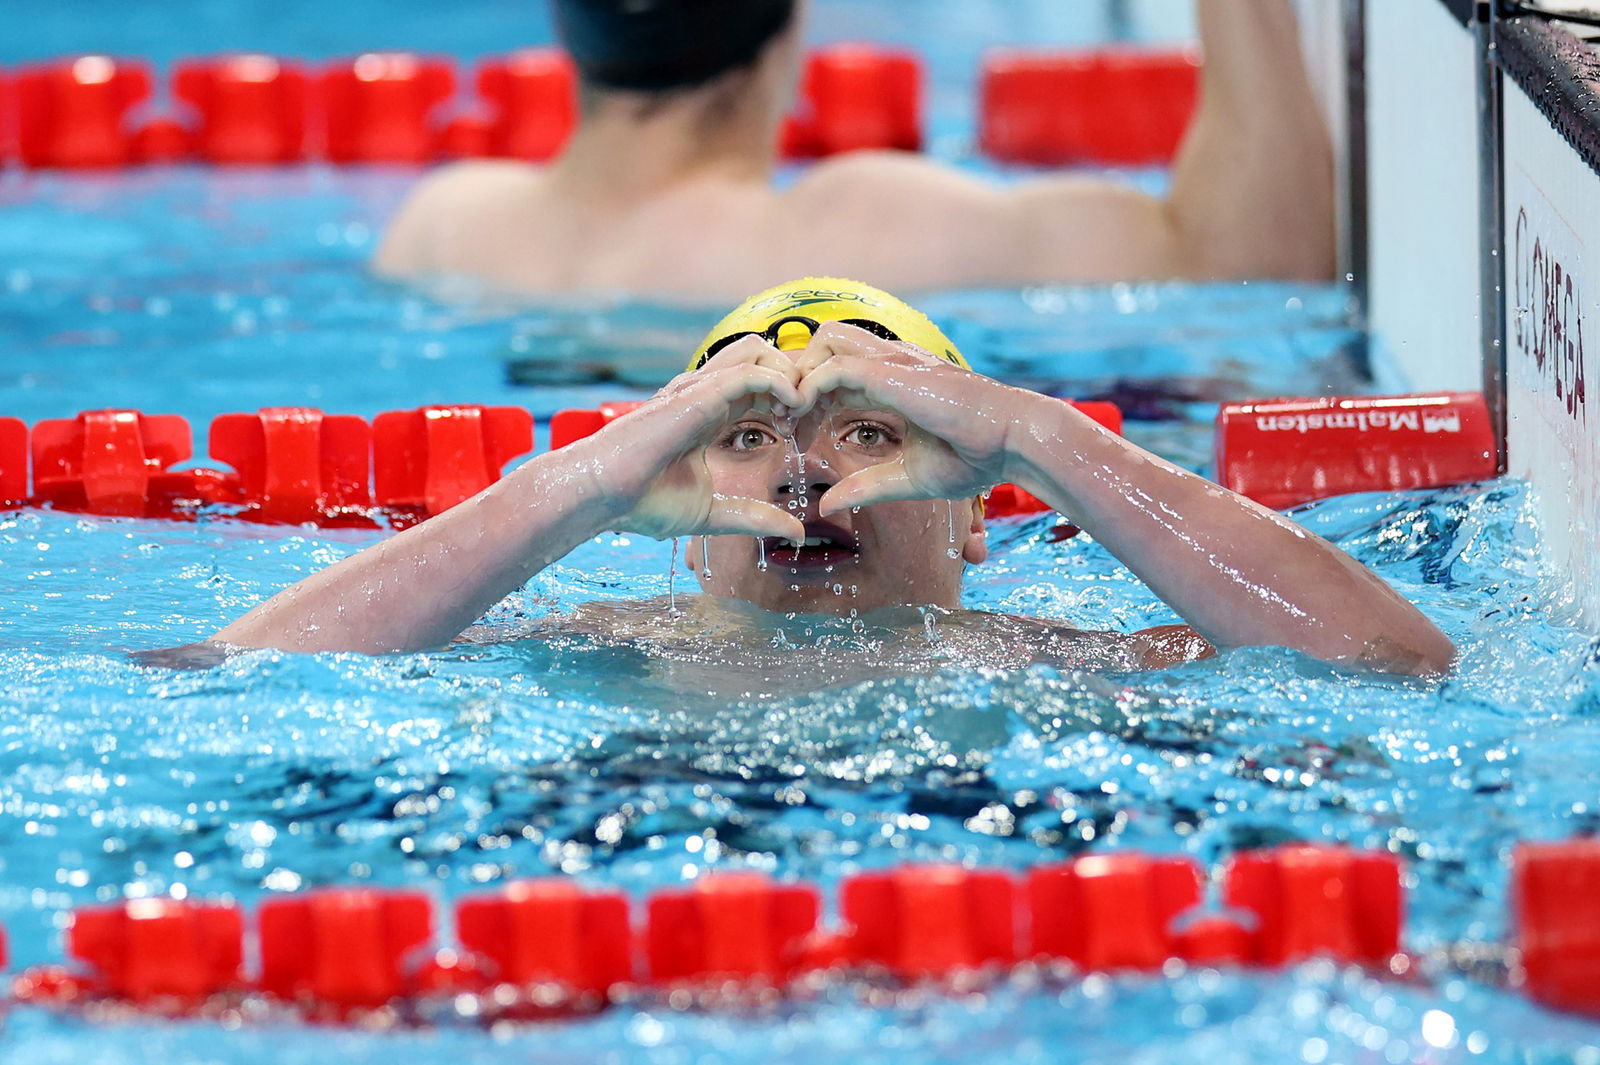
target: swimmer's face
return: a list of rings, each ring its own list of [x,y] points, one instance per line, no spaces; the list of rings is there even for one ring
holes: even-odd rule
[[[883,503],[822,518],[819,512],[822,493],[854,471],[897,458],[908,429],[905,418],[892,411],[835,406],[825,402],[796,423],[775,421],[770,415],[752,413],[727,426],[707,450],[707,465],[715,492],[764,500],[789,510],[807,525],[807,545],[798,549],[782,539],[730,535],[691,539],[685,555],[706,593],[743,599],[770,610],[844,615],[897,605],[958,606],[963,568],[987,557],[980,500],[930,500]]]

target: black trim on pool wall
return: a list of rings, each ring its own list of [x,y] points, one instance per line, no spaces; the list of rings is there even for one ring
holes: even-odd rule
[[[1496,64],[1521,88],[1550,123],[1596,173],[1600,175],[1600,56],[1589,46],[1565,30],[1541,18],[1523,16],[1498,22],[1495,30]]]
[[[1443,5],[1463,27],[1476,23],[1489,21],[1490,0],[1440,0]]]

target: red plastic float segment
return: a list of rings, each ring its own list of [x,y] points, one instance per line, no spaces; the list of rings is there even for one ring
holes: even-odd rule
[[[4,163],[14,155],[16,150],[14,117],[15,111],[15,88],[12,80],[5,70],[0,70],[0,163]]]
[[[1227,905],[1250,912],[1258,918],[1256,960],[1267,965],[1291,964],[1319,954],[1346,963],[1385,965],[1399,951],[1403,916],[1403,896],[1400,859],[1392,854],[1327,846],[1295,845],[1237,855],[1229,862],[1223,887]]]
[[[1097,103],[1088,109],[1087,120],[1093,161],[1111,165],[1144,166],[1170,163],[1187,129],[1198,99],[1200,64],[1199,53],[1189,49],[1156,49],[1110,48],[1098,53],[1102,89]]]
[[[661,892],[650,899],[647,914],[646,952],[650,979],[657,985],[717,979],[757,980],[776,985],[787,982],[799,968],[809,939],[814,933],[820,913],[820,896],[813,886],[775,883],[759,873],[727,873],[709,875],[687,890]]]
[[[150,164],[168,164],[181,162],[190,158],[193,153],[193,138],[187,128],[173,118],[155,118],[139,127],[133,136],[133,155],[138,162]]]
[[[178,415],[148,415],[132,411],[103,410],[80,413],[76,418],[40,421],[32,429],[32,456],[35,499],[67,510],[86,510],[101,515],[140,516],[147,514],[152,477],[191,456],[191,436],[187,421]]]
[[[93,168],[123,166],[135,161],[134,137],[126,125],[128,112],[151,94],[152,78],[147,64],[92,55],[24,68],[17,78],[18,154],[24,164],[33,167]]]
[[[1580,839],[1571,841],[1520,844],[1514,853],[1512,875],[1512,904],[1515,942],[1521,953],[1524,988],[1533,999],[1553,1008],[1600,1016],[1600,874],[1600,840]]]
[[[1254,931],[1237,920],[1222,914],[1207,914],[1190,921],[1174,933],[1172,939],[1178,957],[1191,964],[1204,965],[1244,965],[1254,960],[1256,955]]]
[[[338,1009],[379,1007],[408,992],[407,956],[429,942],[433,933],[431,900],[422,892],[368,889],[325,889],[263,902],[258,913],[261,968],[260,989],[287,1000],[308,1000]]]
[[[554,450],[593,434],[613,420],[638,408],[643,401],[626,401],[606,404],[595,410],[570,409],[557,412],[551,419],[551,448]]]
[[[18,418],[0,417],[0,504],[20,503],[28,498],[28,430],[26,424]]]
[[[922,67],[915,53],[850,42],[817,50],[808,56],[802,79],[799,108],[784,125],[782,152],[792,158],[823,156],[859,149],[883,149],[918,150],[922,143]]]
[[[906,865],[887,872],[866,873],[845,880],[840,887],[841,914],[850,927],[848,957],[857,964],[882,965],[903,978],[942,976],[958,971],[1013,963],[1017,957],[1015,918],[1018,886],[1007,873],[989,870],[969,870],[961,867]]]
[[[243,920],[238,909],[230,905],[194,903],[175,899],[153,898],[76,911],[67,938],[68,952],[94,969],[94,989],[136,1003],[162,998],[197,1000],[241,985]]]
[[[1492,478],[1498,473],[1494,433],[1483,396],[1477,393],[1445,393],[1397,396],[1292,399],[1225,404],[1218,417],[1216,443],[1218,482],[1265,505],[1281,509],[1329,496],[1352,492],[1425,488]]]
[[[458,115],[448,120],[437,134],[437,153],[441,158],[451,160],[489,157],[495,154],[492,148],[494,137],[493,124],[487,119],[478,115]]]
[[[211,456],[234,467],[238,474],[242,501],[252,506],[262,518],[291,523],[317,520],[344,510],[371,506],[369,485],[371,429],[361,417],[350,415],[327,415],[313,408],[277,407],[250,413],[223,414],[212,421],[209,434],[209,451]]]
[[[305,159],[310,78],[302,66],[266,55],[243,54],[222,57],[190,60],[178,64],[173,75],[174,95],[192,105],[200,117],[194,145],[202,158],[217,164],[270,164],[296,162]]]
[[[1088,51],[1048,52],[1007,50],[988,54],[983,61],[980,82],[980,147],[985,154],[997,160],[1045,165],[1060,165],[1088,160],[1093,154],[1085,118],[1087,105],[1081,102],[1096,96],[1096,54]]]
[[[457,934],[464,949],[492,963],[492,973],[499,982],[522,986],[556,984],[572,992],[607,997],[613,988],[632,979],[632,939],[627,898],[617,892],[585,892],[568,880],[554,878],[514,882],[498,895],[463,899],[456,908]]]
[[[489,127],[488,153],[499,156],[540,162],[554,157],[565,144],[577,122],[578,80],[575,66],[565,53],[557,49],[526,49],[481,65],[477,74],[478,94],[493,107],[494,115]]]
[[[436,137],[432,122],[433,112],[454,94],[456,74],[449,60],[426,58],[410,53],[369,53],[328,68],[321,79],[326,129],[325,158],[336,163],[424,163],[435,157]]]
[[[1050,165],[1093,163],[1112,165],[1154,165],[1170,161],[1188,125],[1198,97],[1199,55],[1189,50],[1117,48],[1100,50],[998,51],[985,57],[980,84],[980,143],[985,153],[999,160]]]
[[[533,449],[533,418],[524,407],[456,406],[430,406],[411,411],[383,412],[373,420],[374,496],[378,505],[414,510],[426,517],[441,513],[497,481],[506,462]]]
[[[1170,927],[1175,916],[1200,903],[1202,876],[1196,863],[1184,857],[1158,858],[1129,853],[1086,856],[1071,862],[1033,868],[1027,876],[1027,895],[1030,918],[1030,952],[1035,955],[1069,960],[1085,970],[1126,969],[1153,970],[1178,953]]]

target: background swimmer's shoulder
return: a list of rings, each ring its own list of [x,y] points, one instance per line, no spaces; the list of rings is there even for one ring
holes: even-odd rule
[[[372,264],[379,274],[399,277],[435,273],[453,268],[448,241],[441,239],[446,233],[460,233],[492,219],[538,185],[543,169],[520,161],[483,159],[455,162],[434,169],[417,183],[390,222]]]
[[[797,201],[815,202],[819,207],[889,202],[917,204],[922,197],[936,197],[942,202],[951,195],[966,198],[993,198],[995,190],[989,183],[916,153],[886,150],[861,150],[829,157],[810,166],[788,190],[787,196]]]

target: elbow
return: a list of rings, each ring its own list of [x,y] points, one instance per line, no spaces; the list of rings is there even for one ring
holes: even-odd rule
[[[1446,676],[1451,670],[1457,657],[1457,648],[1447,636],[1430,623],[1426,623],[1426,631],[1416,632],[1400,638],[1385,634],[1369,638],[1351,662],[1364,670],[1426,678]]]

